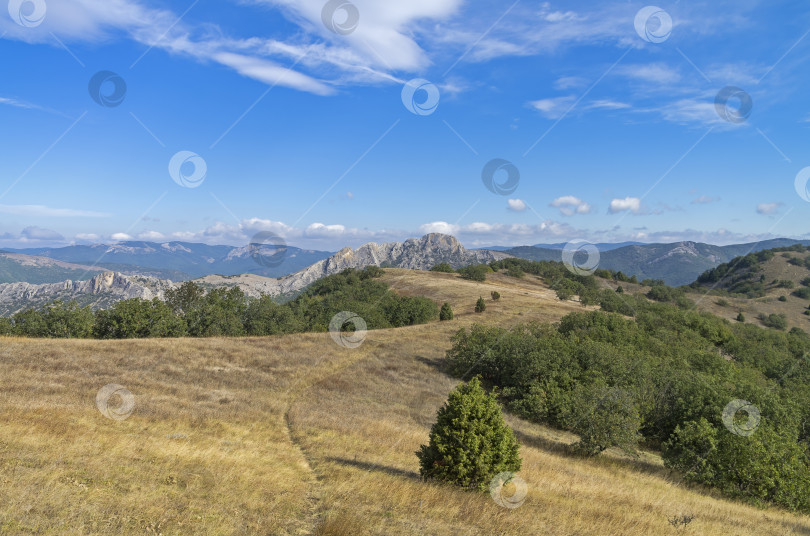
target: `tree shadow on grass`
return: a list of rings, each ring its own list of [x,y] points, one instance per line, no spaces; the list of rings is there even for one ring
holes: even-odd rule
[[[573,445],[540,436],[532,435],[526,433],[518,430],[513,430],[516,437],[520,443],[534,448],[568,457],[580,459],[589,459],[575,449]],[[671,477],[670,471],[666,468],[641,458],[635,458],[628,456],[619,458],[601,458],[605,461],[623,465],[640,472],[665,478]],[[598,460],[598,456],[591,459]]]
[[[416,356],[415,359],[420,362],[432,367],[441,372],[447,374],[447,366],[445,358],[429,358],[421,356]]]
[[[353,466],[366,471],[372,471],[383,472],[393,476],[403,477],[415,480],[422,480],[418,472],[405,470],[397,468],[354,459],[354,460],[346,458],[336,457],[328,457],[326,460],[340,464]]]

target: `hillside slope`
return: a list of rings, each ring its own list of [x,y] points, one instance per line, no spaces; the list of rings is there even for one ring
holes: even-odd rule
[[[553,321],[582,306],[562,301],[533,275],[521,280],[494,273],[484,284],[461,280],[458,275],[389,269],[384,279],[401,293],[451,302],[457,314],[454,321],[370,332],[357,349],[341,348],[325,333],[256,339],[67,341],[3,339],[0,349],[0,531],[4,534],[275,534],[448,536],[453,535],[640,535],[677,533],[666,518],[689,513],[696,517],[684,534],[767,535],[810,533],[810,519],[771,509],[763,510],[718,498],[710,493],[680,486],[651,453],[634,460],[612,450],[594,461],[571,456],[565,447],[574,437],[511,417],[524,461],[520,475],[528,484],[526,503],[513,511],[497,506],[489,496],[420,482],[415,450],[426,441],[435,413],[457,382],[441,372],[441,361],[455,331],[476,321],[507,326],[524,321]],[[101,386],[120,383],[135,396],[132,416],[120,422],[103,418],[94,401]],[[496,289],[503,296],[482,314],[473,313],[474,300]]]
[[[99,272],[105,271],[105,268],[87,266],[55,260],[50,258],[6,252],[0,252],[0,284],[5,283],[26,282],[34,284],[53,283],[68,280],[86,280],[91,278]]]
[[[810,244],[810,242],[787,239],[775,239],[755,243],[721,246],[692,242],[685,242],[666,244],[631,245],[608,250],[600,249],[600,259],[599,268],[620,271],[629,276],[635,275],[639,280],[650,279],[661,279],[673,287],[692,283],[702,273],[738,256],[773,248],[789,246],[797,243]],[[561,250],[526,246],[505,250],[513,256],[532,260],[561,261]]]
[[[784,315],[786,330],[795,327],[810,332],[810,302],[810,248],[795,246],[789,249],[766,250],[740,258],[736,258],[702,275],[689,289],[691,298],[695,299],[700,308],[734,321],[741,312],[748,322],[760,324],[759,315]]]

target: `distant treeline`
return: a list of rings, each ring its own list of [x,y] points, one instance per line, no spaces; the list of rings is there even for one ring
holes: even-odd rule
[[[439,310],[436,303],[428,298],[399,296],[378,278],[384,273],[380,267],[369,267],[362,270],[350,269],[317,281],[295,299],[284,304],[277,303],[269,296],[249,299],[239,287],[207,290],[192,281],[166,292],[165,300],[130,299],[118,302],[111,308],[94,312],[73,302],[56,301],[41,308],[22,311],[9,318],[0,318],[0,334],[31,337],[119,339],[165,337],[202,337],[261,336],[290,333],[327,331],[332,318],[339,312],[350,311],[357,314],[366,322],[368,329],[379,329],[424,323],[438,318]]]

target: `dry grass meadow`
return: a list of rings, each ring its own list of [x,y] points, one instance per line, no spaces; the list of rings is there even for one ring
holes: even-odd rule
[[[653,535],[680,534],[767,535],[810,534],[810,518],[725,500],[706,490],[684,487],[651,452],[633,460],[612,451],[592,461],[570,455],[566,447],[575,437],[507,416],[522,445],[523,468],[519,475],[528,485],[527,501],[516,510],[500,507],[488,496],[420,482],[415,450],[426,441],[435,412],[458,381],[441,373],[441,362],[454,331],[475,321],[509,325],[528,320],[553,321],[581,307],[573,302],[563,304],[532,275],[521,281],[494,274],[486,283],[466,282],[452,275],[388,269],[386,280],[400,292],[451,302],[457,315],[454,321],[370,333],[358,349],[343,349],[325,333],[256,339],[89,341],[0,339],[0,533],[9,534],[424,535]],[[95,406],[96,392],[111,382],[125,386],[135,397],[134,413],[122,422],[105,418]],[[667,517],[693,513],[694,521],[684,529],[672,528]],[[488,300],[487,312],[477,316],[472,310],[479,295]],[[489,300],[490,290],[500,291],[500,303]]]

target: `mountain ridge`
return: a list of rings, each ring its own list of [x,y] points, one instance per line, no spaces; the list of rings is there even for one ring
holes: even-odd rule
[[[372,265],[421,270],[426,270],[442,262],[446,262],[457,268],[471,264],[484,263],[509,257],[505,253],[477,250],[467,250],[455,237],[438,234],[428,234],[418,239],[414,238],[402,242],[368,243],[356,249],[346,248],[295,273],[276,278],[270,278],[253,274],[225,275],[208,275],[196,280],[206,287],[228,287],[239,286],[248,296],[257,297],[262,294],[281,296],[295,294],[321,278],[351,268],[361,268]],[[36,285],[23,282],[0,284],[0,315],[8,315],[30,307],[42,306],[55,299],[76,300],[81,306],[88,305],[94,308],[103,308],[121,300],[133,298],[163,298],[165,291],[176,286],[174,282],[153,277],[125,275],[117,272],[105,272],[85,281],[68,281]]]

